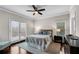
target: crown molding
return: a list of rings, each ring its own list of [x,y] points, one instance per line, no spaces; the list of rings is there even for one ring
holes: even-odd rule
[[[69,11],[66,11],[64,12],[53,14],[50,16],[42,18],[39,18],[38,18],[34,20],[39,20],[40,19],[40,20],[52,18],[60,16],[69,14]]]
[[[2,7],[0,7],[0,10],[3,11],[13,14],[14,14],[21,17],[28,19],[33,21],[34,19],[32,17],[23,15],[19,13],[12,11]]]

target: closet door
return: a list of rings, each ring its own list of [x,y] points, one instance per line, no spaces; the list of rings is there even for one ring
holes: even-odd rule
[[[10,33],[11,41],[15,41],[19,40],[19,22],[15,21],[10,21],[10,30],[11,32]]]
[[[27,33],[27,28],[26,23],[20,23],[20,40],[22,40],[26,39]]]

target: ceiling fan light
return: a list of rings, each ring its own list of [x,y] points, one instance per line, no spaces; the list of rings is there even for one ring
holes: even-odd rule
[[[35,13],[32,14],[35,15]]]
[[[36,11],[33,13],[38,14],[38,12]]]

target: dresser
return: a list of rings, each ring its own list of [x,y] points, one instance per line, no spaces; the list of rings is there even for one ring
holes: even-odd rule
[[[79,37],[75,36],[66,36],[65,40],[63,41],[65,42],[64,46],[64,50],[65,54],[79,54]]]

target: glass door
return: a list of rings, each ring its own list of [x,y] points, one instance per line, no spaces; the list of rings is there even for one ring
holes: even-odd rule
[[[9,29],[10,33],[10,39],[11,41],[15,41],[19,40],[19,22],[15,21],[10,21],[10,31]]]
[[[18,40],[22,40],[26,39],[27,33],[27,28],[26,23],[21,23],[17,21],[9,21],[9,39],[13,42],[17,42]]]
[[[26,39],[27,33],[26,35],[27,31],[27,28],[26,23],[20,23],[20,40]]]

